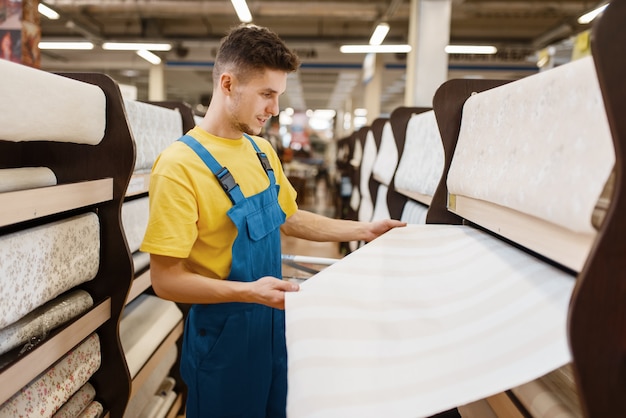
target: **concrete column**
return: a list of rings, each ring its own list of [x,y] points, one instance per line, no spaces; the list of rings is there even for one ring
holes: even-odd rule
[[[365,80],[366,82],[364,96],[364,103],[367,110],[367,121],[368,125],[372,123],[380,115],[382,88],[382,83],[384,68],[384,62],[382,54],[373,54],[374,63],[373,64],[374,71],[369,80]]]
[[[432,97],[441,84],[447,80],[448,70],[448,57],[443,48],[449,44],[450,34],[451,10],[451,0],[411,0],[411,16],[409,24],[409,42],[413,49],[407,56],[407,71],[405,97],[405,106],[432,106]]]
[[[148,101],[161,101],[166,99],[165,86],[165,82],[164,65],[165,64],[161,63],[157,65],[151,65],[149,73],[149,94]]]

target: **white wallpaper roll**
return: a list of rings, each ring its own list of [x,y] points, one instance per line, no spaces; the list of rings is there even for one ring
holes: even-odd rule
[[[123,228],[128,245],[131,252],[132,253],[138,250],[142,241],[147,227],[149,215],[149,200],[147,196],[136,199],[123,202],[121,211]]]
[[[401,216],[400,220],[406,222],[410,224],[426,224],[426,217],[428,213],[428,207],[420,203],[410,200],[405,203]]]
[[[46,167],[20,167],[22,168],[0,169],[0,193],[5,192],[30,189],[55,185],[58,183],[55,175],[52,170]]]
[[[383,127],[381,141],[372,172],[374,178],[382,184],[389,186],[398,164],[398,151],[391,124],[388,120]]]
[[[9,418],[33,416],[42,417],[50,417],[77,391],[81,388],[98,369],[101,363],[100,342],[98,334],[93,334],[67,354],[44,373],[32,381],[0,406],[0,417]]]
[[[103,138],[106,126],[106,99],[102,90],[97,86],[8,61],[0,59],[0,113],[4,119],[12,122],[0,124],[0,139],[11,141],[48,141],[69,142],[94,145],[99,143]]]
[[[130,399],[124,414],[124,418],[133,418],[137,417],[150,401],[152,396],[157,393],[160,386],[169,374],[171,369],[174,365],[177,358],[178,352],[176,344],[171,346],[164,358],[150,375],[134,396]]]
[[[595,232],[591,222],[593,210],[614,165],[615,159],[612,139],[592,57],[581,59],[472,96],[465,102],[460,134],[448,176],[449,193],[467,196],[499,204],[581,233]]]
[[[360,202],[358,210],[358,220],[363,221],[370,221],[373,214],[373,197],[371,195],[369,187],[369,180],[372,174],[373,167],[376,159],[377,151],[375,140],[372,132],[370,129],[366,135],[366,139],[363,148],[363,156],[360,165],[360,183],[359,187],[360,193]]]
[[[419,114],[413,115],[408,122],[406,131],[405,146],[398,165],[394,182],[396,188],[407,190],[429,196],[433,196],[443,173],[444,159],[443,145],[434,112],[432,110]]]
[[[134,377],[169,333],[182,319],[182,313],[174,302],[164,300],[152,295],[141,294],[125,307],[120,324],[120,338],[131,376]]]
[[[0,329],[18,320],[31,311],[64,292],[80,284],[93,279],[97,273],[100,260],[100,228],[98,216],[91,212],[66,219],[0,236],[0,308]]]

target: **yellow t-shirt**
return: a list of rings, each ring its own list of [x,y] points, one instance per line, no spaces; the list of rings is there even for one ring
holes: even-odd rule
[[[194,151],[184,143],[176,141],[162,152],[153,165],[149,186],[150,214],[146,233],[140,250],[149,253],[187,259],[187,267],[192,271],[213,278],[225,279],[229,275],[231,264],[231,248],[237,235],[237,229],[226,214],[233,205],[211,171]],[[216,137],[196,126],[188,133],[202,144],[220,164],[228,169],[246,197],[259,193],[269,187],[269,179],[262,166],[250,141],[244,137],[236,140]],[[295,213],[297,208],[295,191],[285,176],[279,159],[269,142],[261,138],[253,137],[257,145],[267,155],[280,188],[278,201],[287,218]]]

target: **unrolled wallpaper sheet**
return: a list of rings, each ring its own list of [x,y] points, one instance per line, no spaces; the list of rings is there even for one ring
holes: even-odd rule
[[[489,235],[467,226],[435,225],[412,225],[392,230],[309,279],[299,291],[286,294],[286,329],[289,375],[288,418],[403,417],[426,417],[500,392],[532,380],[568,363],[571,358],[566,337],[567,310],[575,278]]]

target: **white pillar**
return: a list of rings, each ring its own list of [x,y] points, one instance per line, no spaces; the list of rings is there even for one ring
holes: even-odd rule
[[[367,123],[371,124],[374,120],[380,116],[382,88],[382,83],[384,67],[384,62],[382,54],[373,54],[374,63],[373,66],[374,70],[365,87],[364,101],[367,112]]]
[[[450,34],[451,10],[451,0],[411,0],[411,14],[409,26],[409,39],[412,49],[407,58],[407,71],[405,97],[405,106],[420,106],[431,107],[434,94],[441,84],[447,80],[448,70],[448,57],[443,48],[449,44]]]
[[[161,63],[156,65],[151,65],[149,73],[149,88],[148,101],[162,101],[166,99],[165,88],[165,84],[164,65],[165,64]]]

